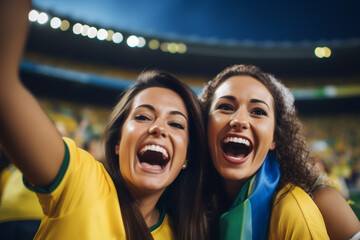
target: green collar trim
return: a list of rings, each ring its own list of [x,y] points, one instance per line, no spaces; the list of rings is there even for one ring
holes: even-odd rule
[[[166,214],[165,209],[166,208],[160,208],[162,209],[161,212],[158,222],[154,225],[149,228],[150,233],[151,232],[157,229],[163,222]]]

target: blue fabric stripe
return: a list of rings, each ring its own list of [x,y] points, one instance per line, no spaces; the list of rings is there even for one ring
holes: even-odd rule
[[[270,219],[271,207],[271,200],[280,178],[280,171],[275,156],[275,152],[269,152],[264,162],[256,175],[256,177],[253,184],[252,183],[251,194],[249,200],[251,203],[252,229],[253,237],[248,239],[266,239],[267,235],[267,231]]]

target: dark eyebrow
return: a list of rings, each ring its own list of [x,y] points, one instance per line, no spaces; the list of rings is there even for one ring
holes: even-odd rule
[[[259,99],[251,99],[250,102],[253,103],[262,103],[266,105],[269,110],[270,110],[270,108],[268,104],[264,101]]]
[[[143,105],[139,105],[135,107],[135,109],[140,108],[142,107],[147,108],[152,111],[155,111],[155,108],[153,106],[146,104],[141,104]]]
[[[147,108],[152,111],[155,112],[155,108],[152,106],[148,104],[143,104],[138,106],[134,109],[140,108],[142,107]],[[179,111],[171,111],[170,114],[173,115],[179,115],[183,116],[186,120],[187,121],[188,121],[187,117],[182,113]]]
[[[179,111],[171,111],[170,114],[173,115],[179,115],[183,116],[186,120],[187,121],[188,121],[187,117],[182,113]]]
[[[218,98],[220,99],[224,98],[232,101],[236,101],[236,98],[234,96],[228,95],[224,95],[226,96],[222,96]]]
[[[264,101],[259,99],[251,99],[250,102],[253,103],[262,103],[266,105],[269,110],[270,110],[270,108],[268,104]],[[236,101],[236,97],[229,95],[224,95],[226,96],[222,96],[218,99],[220,99],[224,98],[232,101]]]

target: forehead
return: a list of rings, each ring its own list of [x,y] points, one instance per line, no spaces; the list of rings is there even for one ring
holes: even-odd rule
[[[156,109],[156,110],[179,111],[187,116],[187,109],[185,104],[182,98],[175,92],[169,89],[157,87],[152,87],[143,90],[137,94],[134,98],[132,106],[133,109],[141,105],[150,105]]]
[[[270,92],[266,87],[266,86],[256,79],[252,77],[248,76],[234,76],[227,79],[219,85],[217,89],[215,90],[213,99],[215,100],[223,96],[233,96],[237,99],[246,97],[249,98],[255,98],[265,100],[272,102],[273,98]]]

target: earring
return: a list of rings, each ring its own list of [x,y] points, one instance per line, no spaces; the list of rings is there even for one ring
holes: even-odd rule
[[[119,155],[119,145],[116,145],[115,148],[115,154],[118,155]]]
[[[187,159],[183,165],[182,164],[182,169],[186,169],[187,167]]]

